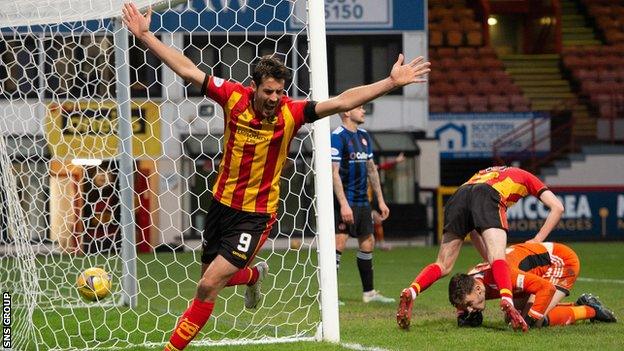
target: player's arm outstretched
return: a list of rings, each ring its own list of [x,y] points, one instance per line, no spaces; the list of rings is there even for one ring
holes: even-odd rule
[[[149,30],[152,12],[150,7],[145,14],[141,14],[134,3],[125,3],[122,12],[122,20],[128,29],[137,39],[141,40],[148,49],[161,60],[177,74],[185,80],[198,87],[201,87],[207,74],[200,70],[190,59],[185,56],[178,50],[166,45],[161,41]]]
[[[390,76],[371,84],[355,87],[347,90],[335,97],[318,103],[314,109],[319,118],[329,116],[340,112],[344,112],[365,104],[395,89],[409,84],[426,82],[425,75],[430,71],[429,67],[430,63],[425,61],[423,57],[421,56],[405,64],[403,54],[399,54],[398,58],[391,70]]]

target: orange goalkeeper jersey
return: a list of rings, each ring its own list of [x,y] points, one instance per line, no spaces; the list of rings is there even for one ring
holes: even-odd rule
[[[547,243],[525,243],[510,246],[507,250],[506,259],[510,268],[511,278],[515,296],[527,295],[532,294],[536,297],[533,305],[528,314],[537,319],[541,319],[556,290],[560,290],[568,295],[578,276],[580,268],[580,262],[575,252],[570,248],[562,244],[545,242]],[[474,268],[468,273],[482,280],[486,288],[486,299],[500,298],[498,289],[493,277],[489,264],[483,263]]]
[[[542,192],[549,189],[535,176],[524,170],[514,167],[498,166],[500,167],[491,167],[480,171],[473,175],[465,184],[469,184],[486,183],[495,189],[501,196],[501,203],[507,207],[511,206],[521,199],[528,195],[532,195],[539,198]]]

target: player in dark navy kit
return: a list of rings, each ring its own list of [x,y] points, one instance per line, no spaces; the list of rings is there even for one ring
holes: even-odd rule
[[[369,180],[377,200],[382,219],[386,219],[389,214],[389,210],[384,200],[379,179],[377,168],[373,160],[372,142],[370,136],[364,129],[358,128],[365,120],[365,110],[360,106],[341,114],[343,124],[332,132],[331,138],[333,169],[333,181],[335,197],[336,251],[337,266],[340,265],[341,254],[345,247],[349,236],[357,238],[359,243],[359,250],[357,254],[357,263],[363,288],[363,299],[365,303],[372,302],[393,303],[394,299],[385,297],[374,289],[372,260],[374,245],[372,213],[367,191]]]

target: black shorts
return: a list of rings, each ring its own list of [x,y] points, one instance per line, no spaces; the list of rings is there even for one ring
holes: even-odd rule
[[[276,214],[246,212],[234,209],[224,205],[214,199],[210,205],[202,238],[202,263],[210,263],[219,254],[236,267],[243,268],[251,262],[266,240],[276,220]]]
[[[444,236],[451,235],[462,239],[473,230],[477,230],[480,233],[489,228],[498,228],[508,231],[508,226],[506,216],[506,207],[502,202],[500,194],[493,188],[489,185],[484,183],[465,185],[461,186],[450,198],[444,208]]]
[[[353,212],[354,224],[350,225],[343,222],[341,217],[339,204],[335,204],[335,231],[339,234],[349,234],[350,236],[355,238],[367,236],[373,233],[373,225],[372,214],[370,205],[350,206]]]

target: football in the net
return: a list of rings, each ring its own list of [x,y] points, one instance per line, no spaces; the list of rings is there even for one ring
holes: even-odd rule
[[[98,301],[103,299],[110,295],[112,286],[111,277],[104,269],[95,267],[96,268],[89,268],[85,270],[78,275],[76,283],[79,294],[86,300],[91,301]]]

